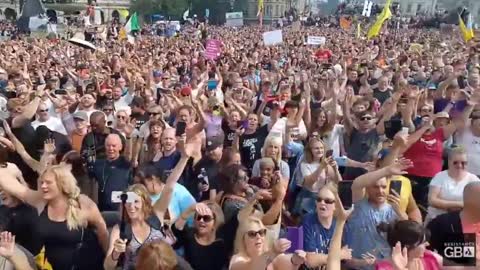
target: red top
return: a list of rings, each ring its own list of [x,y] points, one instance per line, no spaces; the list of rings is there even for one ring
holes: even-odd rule
[[[408,174],[416,176],[425,177],[433,177],[442,170],[443,160],[443,150],[444,134],[443,129],[439,128],[434,131],[435,132],[429,134],[425,134],[416,142],[405,152],[404,157],[411,160],[414,166],[408,169]]]
[[[424,255],[421,259],[421,260],[423,264],[423,269],[426,270],[437,270],[441,269],[441,267],[438,261],[435,256],[432,252],[427,250],[428,251],[425,251]],[[379,261],[381,262],[376,263],[375,268],[377,270],[393,270],[395,269],[390,261]]]
[[[315,57],[320,60],[327,60],[332,56],[332,52],[330,50],[326,49],[322,49],[318,50],[315,54]]]

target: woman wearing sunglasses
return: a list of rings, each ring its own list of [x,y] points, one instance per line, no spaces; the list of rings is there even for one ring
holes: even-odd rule
[[[304,249],[307,254],[306,260],[309,267],[319,267],[327,264],[329,249],[336,226],[336,218],[334,218],[334,213],[336,209],[336,200],[334,192],[331,190],[335,190],[332,184],[328,184],[320,189],[316,196],[316,211],[304,216],[302,225],[303,229],[304,243]],[[346,260],[351,259],[352,256],[351,249],[343,247],[340,254],[342,260]]]
[[[292,254],[284,254],[291,246],[291,242],[286,239],[279,239],[272,241],[267,234],[267,230],[260,218],[253,216],[249,216],[241,220],[240,225],[237,231],[235,241],[235,254],[231,259],[229,269],[232,270],[257,269],[274,270],[294,270],[299,269],[305,261],[305,252],[299,250]],[[273,241],[273,246],[268,244]]]
[[[476,175],[469,173],[466,169],[468,162],[466,151],[462,146],[458,146],[451,149],[448,156],[448,170],[436,174],[432,180],[429,187],[429,197],[428,195],[429,205],[428,212],[425,223],[427,223],[437,216],[450,211],[460,211],[463,207],[463,192],[466,185],[473,181],[478,181],[480,180]]]
[[[177,239],[176,246],[185,248],[185,260],[196,270],[222,270],[227,264],[228,257],[226,243],[223,237],[219,232],[219,228],[224,225],[224,217],[221,208],[214,202],[207,201],[193,205],[183,213],[180,216],[172,227],[172,229]],[[192,230],[185,226],[187,221],[194,214],[194,225]]]

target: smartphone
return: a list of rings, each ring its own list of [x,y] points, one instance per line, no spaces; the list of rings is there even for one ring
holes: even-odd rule
[[[207,89],[210,90],[215,90],[217,88],[218,82],[215,80],[208,80],[207,85]]]
[[[114,203],[122,203],[123,200],[125,200],[125,203],[132,203],[139,199],[139,196],[134,192],[133,192],[114,191],[113,191],[111,195],[111,202]]]
[[[398,180],[390,180],[389,193],[392,194],[394,193],[391,191],[395,191],[399,196],[401,193],[402,185],[402,181]]]
[[[248,126],[248,121],[246,120],[242,121],[237,121],[237,128],[239,128],[246,129]]]
[[[66,95],[68,94],[66,90],[64,89],[58,89],[54,91],[54,94],[57,95]]]
[[[459,76],[457,79],[457,83],[460,89],[465,89],[466,87],[466,81],[464,76]]]
[[[353,203],[352,200],[352,191],[351,186],[352,188],[353,181],[340,181],[338,184],[338,190],[339,196],[344,208],[346,209],[350,209],[351,208]]]
[[[181,121],[178,121],[176,127],[176,131],[175,136],[181,136],[185,133],[186,129],[186,123]]]
[[[325,154],[327,159],[328,158],[329,158],[333,156],[333,149],[329,149],[331,150],[327,150]]]
[[[336,160],[335,161],[339,167],[346,167],[347,165],[347,159],[348,161],[347,157],[338,157],[334,159]]]

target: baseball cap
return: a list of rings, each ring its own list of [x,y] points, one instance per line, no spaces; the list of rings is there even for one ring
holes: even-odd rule
[[[180,94],[183,96],[190,96],[192,91],[192,88],[188,86],[183,87],[180,91]]]
[[[219,134],[218,134],[215,136],[214,136],[207,138],[206,147],[206,151],[211,151],[219,147],[223,146],[224,140],[224,136],[223,132]]]
[[[82,111],[78,111],[74,113],[73,116],[74,119],[77,119],[89,122],[89,118],[86,112]]]

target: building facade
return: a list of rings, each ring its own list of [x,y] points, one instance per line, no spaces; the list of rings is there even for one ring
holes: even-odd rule
[[[285,12],[290,6],[290,0],[264,0],[264,20],[267,21],[271,20],[275,20],[284,16]],[[258,12],[258,0],[248,0],[247,7],[247,14],[243,14],[245,18],[252,20],[256,19]]]

